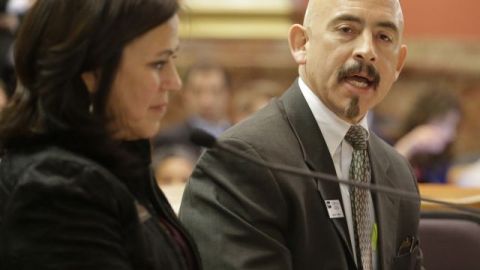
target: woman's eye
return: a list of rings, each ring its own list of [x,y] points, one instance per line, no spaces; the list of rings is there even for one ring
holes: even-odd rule
[[[154,68],[158,70],[164,69],[162,68],[166,65],[167,61],[159,61],[152,64],[153,69]]]

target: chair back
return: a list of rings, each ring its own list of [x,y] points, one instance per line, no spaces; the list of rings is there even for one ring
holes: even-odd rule
[[[420,246],[422,250],[424,259],[423,264],[426,270],[443,270],[465,270],[480,269],[480,218],[464,214],[449,212],[422,212],[420,221],[419,230]]]

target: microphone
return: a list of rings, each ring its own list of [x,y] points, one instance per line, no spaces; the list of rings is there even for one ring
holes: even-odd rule
[[[243,159],[258,165],[271,169],[297,175],[316,178],[322,181],[326,181],[353,186],[357,188],[366,189],[378,193],[382,193],[393,196],[414,201],[422,201],[441,205],[473,216],[480,219],[480,211],[476,209],[470,208],[457,204],[435,199],[420,196],[416,193],[402,190],[398,190],[390,187],[367,183],[356,182],[351,180],[338,178],[336,176],[320,172],[312,171],[277,163],[270,162],[253,157],[230,146],[223,144],[216,140],[216,138],[203,130],[195,128],[190,135],[190,140],[196,145],[208,148],[217,148],[228,152]]]

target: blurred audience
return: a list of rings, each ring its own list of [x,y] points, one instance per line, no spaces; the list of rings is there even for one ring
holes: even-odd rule
[[[161,132],[155,140],[155,148],[152,159],[157,183],[162,189],[175,212],[178,213],[184,189],[201,149],[190,143],[189,134],[194,127],[203,129],[215,136],[219,136],[224,130],[230,126],[230,121],[226,120],[230,109],[232,122],[237,123],[264,106],[274,97],[279,95],[282,88],[277,82],[261,79],[252,81],[245,84],[235,92],[230,101],[230,87],[229,76],[222,67],[203,63],[192,67],[187,73],[184,93],[184,100],[186,104],[186,109],[190,110],[192,114],[185,122]]]
[[[157,184],[162,190],[175,213],[178,214],[186,182],[187,182],[193,170],[197,157],[193,152],[183,146],[178,145],[176,146],[171,146],[160,149],[156,149],[153,153],[152,160],[152,164],[154,171]]]
[[[232,121],[234,124],[239,122],[258,110],[265,106],[272,98],[281,95],[282,86],[274,81],[263,79],[257,79],[259,80],[254,80],[247,83],[240,88],[236,90],[233,96],[232,101]]]
[[[188,111],[189,117],[183,122],[169,128],[161,131],[153,141],[154,148],[161,148],[166,145],[181,145],[188,148],[198,156],[202,149],[190,142],[189,135],[194,128],[198,128],[204,130],[217,137],[231,125],[228,116],[228,107],[230,102],[231,90],[230,77],[228,73],[222,66],[211,63],[201,62],[194,65],[186,72],[185,79],[185,86],[183,92],[185,107]]]
[[[455,181],[456,184],[463,187],[471,187],[480,188],[480,159],[475,162],[469,165],[464,166],[458,173],[456,178]]]
[[[0,0],[0,78],[3,82],[3,86],[6,90],[9,93],[14,91],[16,83],[16,79],[13,60],[13,46],[17,30],[24,15],[33,4],[35,0]]]
[[[8,91],[15,88],[15,79],[13,63],[13,49],[12,49],[15,37],[15,34],[19,25],[19,17],[15,14],[8,11],[8,5],[13,1],[7,0],[0,0],[0,77],[4,84],[3,87],[7,88]]]
[[[406,118],[400,138],[395,145],[396,149],[409,160],[414,170],[419,182],[424,182],[445,183],[447,180],[447,174],[452,162],[452,147],[457,131],[457,127],[461,118],[461,111],[459,102],[456,96],[450,90],[439,88],[433,88],[422,93],[413,105],[412,109]]]
[[[163,149],[157,149],[153,154],[152,163],[158,185],[162,187],[173,184],[182,184],[186,183],[193,169],[196,159],[196,155],[187,149],[186,147],[178,146],[167,147]]]

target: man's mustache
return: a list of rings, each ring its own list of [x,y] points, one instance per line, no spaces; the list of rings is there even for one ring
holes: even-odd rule
[[[340,68],[338,74],[338,79],[337,77],[338,82],[341,82],[347,78],[360,73],[363,71],[366,71],[366,73],[371,81],[372,86],[373,86],[375,90],[378,86],[380,82],[380,76],[378,72],[375,67],[371,64],[356,60],[351,64],[345,64],[341,67]]]

